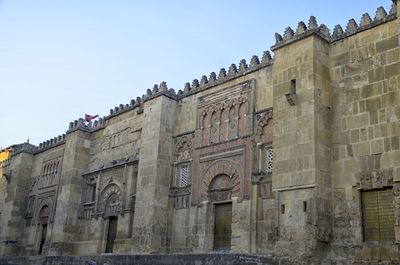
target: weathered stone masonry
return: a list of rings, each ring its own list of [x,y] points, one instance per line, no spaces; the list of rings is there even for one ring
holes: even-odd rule
[[[382,261],[392,264],[400,264],[400,61],[398,5],[394,0],[390,12],[380,6],[374,16],[363,14],[359,24],[352,18],[344,28],[337,24],[332,33],[312,16],[307,23],[300,22],[294,31],[289,26],[282,35],[276,34],[276,44],[271,47],[274,57],[266,50],[261,59],[254,55],[248,65],[244,59],[238,64],[185,84],[184,89],[176,92],[164,82],[147,90],[146,94],[110,110],[110,115],[89,123],[81,119],[71,122],[66,134],[34,146],[27,143],[14,145],[11,159],[5,162],[0,183],[0,255],[91,255],[107,252],[123,254],[148,253],[207,253],[215,251],[229,251],[233,253],[262,254],[290,257],[308,264],[359,264]]]

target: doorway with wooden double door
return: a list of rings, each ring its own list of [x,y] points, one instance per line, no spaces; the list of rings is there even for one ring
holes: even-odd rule
[[[221,204],[215,204],[215,211],[214,234],[214,251],[230,251],[231,247],[231,237],[232,229],[231,231],[232,217],[232,203],[225,203]]]

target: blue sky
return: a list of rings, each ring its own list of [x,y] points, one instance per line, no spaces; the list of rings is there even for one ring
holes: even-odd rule
[[[248,61],[254,53],[259,56],[274,43],[274,32],[282,33],[288,25],[295,29],[300,20],[307,22],[310,15],[316,16],[319,24],[324,23],[332,30],[337,23],[345,27],[349,18],[355,18],[359,23],[362,13],[369,12],[374,17],[376,8],[382,5],[389,13],[391,0],[321,1],[312,0],[292,1],[221,0],[215,1],[172,1],[74,0],[42,1],[0,0],[0,95],[2,110],[0,114],[0,146],[4,147],[29,140],[34,145],[66,132],[70,121],[81,117],[85,114],[109,115],[109,109],[145,93],[146,89],[163,81],[176,90],[183,88],[184,84],[223,67],[228,68],[231,63],[238,63],[243,58]]]

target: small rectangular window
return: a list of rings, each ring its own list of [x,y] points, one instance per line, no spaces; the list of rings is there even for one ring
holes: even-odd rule
[[[307,201],[303,201],[303,212],[307,212]]]
[[[91,201],[94,202],[96,198],[96,185],[95,183],[93,187],[92,185],[91,196]]]
[[[290,82],[290,93],[292,94],[296,94],[296,79],[292,79]]]
[[[281,207],[281,214],[284,214],[285,212],[285,204],[282,204]]]
[[[179,176],[178,183],[178,187],[186,187],[189,183],[189,166],[187,165],[181,165],[179,169]]]
[[[273,149],[271,145],[267,146],[266,145],[264,152],[264,171],[267,173],[272,173],[273,167]]]

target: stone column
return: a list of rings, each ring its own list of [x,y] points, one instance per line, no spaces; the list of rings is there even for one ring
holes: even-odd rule
[[[49,245],[48,255],[70,255],[74,253],[73,241],[77,241],[79,236],[78,229],[78,211],[81,201],[83,183],[83,179],[81,175],[87,167],[89,161],[90,141],[90,133],[80,129],[67,133],[62,169],[59,185],[59,189],[54,220],[54,224],[53,229],[50,246]]]
[[[133,230],[133,251],[136,253],[165,253],[167,248],[168,204],[168,200],[171,170],[171,164],[172,148],[173,144],[172,139],[174,116],[176,105],[175,101],[163,95],[161,95],[144,103],[144,120],[142,132],[142,145],[140,149],[139,171],[137,185],[137,192]]]

